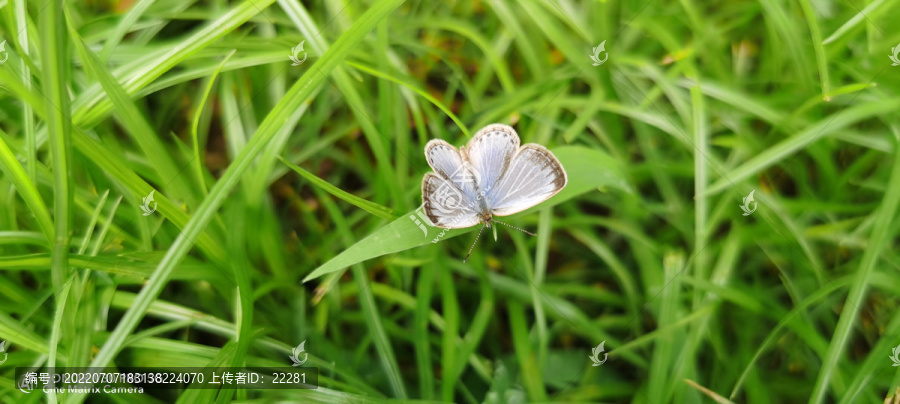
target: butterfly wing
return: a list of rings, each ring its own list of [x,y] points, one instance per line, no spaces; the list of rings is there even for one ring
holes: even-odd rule
[[[491,124],[482,129],[468,142],[467,146],[460,148],[461,157],[471,165],[476,179],[478,190],[487,193],[496,187],[498,181],[507,170],[520,145],[520,140],[514,129],[509,126],[500,124]]]
[[[567,183],[567,176],[565,170],[554,155],[546,148],[537,144],[526,144],[519,149],[501,178],[497,180],[495,186],[488,191],[485,198],[492,214],[499,216],[505,216],[521,212],[550,198],[564,188]]]
[[[452,229],[472,227],[481,221],[477,208],[475,199],[467,197],[463,192],[450,181],[434,173],[426,173],[422,183],[423,209],[426,215],[433,225],[442,228]]]
[[[444,141],[439,139],[435,139],[428,142],[425,148],[425,154],[427,162],[438,176],[453,183],[458,189],[462,191],[466,198],[474,199],[476,196],[476,177],[472,165],[465,162],[455,147]]]

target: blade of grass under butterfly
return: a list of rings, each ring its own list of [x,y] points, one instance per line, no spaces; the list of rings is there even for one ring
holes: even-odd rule
[[[525,312],[521,303],[513,301],[508,301],[507,307],[512,335],[511,336],[518,361],[521,368],[522,375],[526,389],[531,400],[535,402],[542,402],[547,400],[546,391],[542,375],[535,356],[536,355],[531,348],[532,344],[530,341],[529,332],[525,323]]]
[[[413,211],[403,215],[342,252],[316,269],[304,278],[303,283],[368,259],[451,238],[479,228],[444,230],[426,225],[425,231],[420,227],[421,221],[416,222],[417,212]],[[566,187],[552,198],[518,215],[526,215],[539,209],[553,206],[581,194],[606,186],[614,187],[627,192],[631,192],[619,163],[604,152],[579,146],[564,146],[551,150],[567,171],[568,183]]]
[[[416,361],[419,372],[419,388],[421,397],[426,400],[430,400],[434,398],[435,377],[432,368],[430,340],[429,319],[431,312],[431,299],[437,265],[431,264],[422,269],[417,280],[414,323],[413,327]]]
[[[441,396],[444,401],[449,402],[453,401],[455,387],[459,380],[459,376],[455,371],[455,362],[460,358],[457,339],[460,327],[460,310],[459,298],[455,286],[452,272],[445,265],[440,271],[442,278],[441,282],[442,312],[445,323],[445,327],[441,335],[441,369],[443,376],[441,386]]]

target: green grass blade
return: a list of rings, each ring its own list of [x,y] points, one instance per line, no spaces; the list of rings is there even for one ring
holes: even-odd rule
[[[813,390],[809,400],[810,403],[821,403],[825,398],[829,384],[848,341],[872,276],[875,266],[882,251],[891,243],[889,233],[900,199],[900,153],[894,153],[894,161],[892,165],[892,172],[888,181],[889,186],[883,198],[880,208],[874,214],[876,218],[868,244],[864,251],[859,267],[856,272],[852,285],[834,332],[827,355],[824,359]],[[835,394],[839,397],[845,392],[835,390]]]
[[[541,373],[537,363],[535,354],[531,348],[532,344],[529,337],[527,327],[525,323],[525,314],[522,305],[516,302],[509,301],[508,306],[511,335],[517,359],[521,368],[523,383],[532,402],[542,402],[547,400],[547,396]]]
[[[403,0],[385,0],[374,4],[338,40],[297,82],[269,114],[243,151],[235,159],[212,189],[191,220],[181,233],[138,296],[133,305],[125,314],[92,362],[91,366],[105,366],[111,363],[114,356],[119,352],[125,339],[132,332],[167,282],[177,264],[187,253],[196,238],[212,218],[214,214],[263,148],[274,136],[279,128],[280,122],[304,100],[307,96],[347,55],[374,27],[377,22],[381,20],[401,4]],[[80,395],[77,401],[82,401],[86,396]]]
[[[393,210],[384,206],[375,203],[358,197],[340,189],[300,167],[290,163],[283,158],[279,156],[279,159],[290,168],[315,185],[335,196],[374,215],[385,219],[392,220],[396,219],[397,217]]]
[[[317,268],[303,279],[303,283],[326,274],[346,268],[353,264],[383,255],[401,251],[430,243],[441,233],[441,229],[429,226],[420,219],[416,222],[416,212],[414,211],[400,217],[352,246]],[[610,186],[629,192],[631,191],[617,162],[603,152],[578,146],[564,146],[552,150],[566,170],[568,177],[568,184],[561,192],[549,200],[518,215],[526,215],[540,208],[546,208],[556,205],[574,197],[604,186]],[[478,229],[476,228],[447,230],[439,240],[445,240]],[[418,224],[423,224],[427,229],[424,233]]]
[[[63,2],[59,0],[52,0],[54,4],[50,6],[40,16],[42,31],[41,44],[42,76],[43,92],[54,107],[48,111],[47,124],[54,180],[54,211],[55,231],[51,277],[55,291],[60,291],[68,272],[69,230],[72,221],[71,212],[72,201],[71,174],[70,104],[67,86],[69,63],[66,50],[67,48],[66,23],[63,17]]]
[[[427,92],[416,85],[404,79],[376,69],[360,63],[348,62],[348,65],[374,76],[389,80],[401,85],[412,90],[433,104],[446,114],[462,131],[467,138],[471,137],[470,132],[455,114],[438,100],[431,96]]]
[[[353,279],[358,286],[357,296],[361,305],[363,317],[371,335],[382,366],[395,396],[406,399],[407,395],[396,356],[384,327],[382,318],[374,299],[373,292],[370,286],[371,281],[364,267],[360,264],[354,264],[352,268]],[[315,190],[335,224],[345,245],[351,245],[354,239],[347,222],[335,203],[324,195],[324,190]]]
[[[32,85],[31,78],[31,71],[26,59],[29,53],[29,39],[27,27],[26,8],[25,0],[14,0],[12,6],[16,24],[16,28],[19,38],[19,46],[23,53],[23,58],[20,64],[22,83],[24,83],[26,90],[30,90]],[[36,170],[37,162],[37,133],[34,120],[34,113],[32,109],[32,105],[28,103],[23,103],[22,118],[26,141],[26,170],[32,182],[37,182],[37,176]]]
[[[50,244],[54,243],[54,227],[48,209],[36,187],[26,172],[7,145],[0,136],[0,168],[5,175],[12,180],[14,186],[30,209],[47,240]],[[0,129],[2,136],[7,135]]]
[[[203,173],[202,164],[204,160],[198,139],[198,130],[203,110],[217,77],[223,67],[231,57],[235,54],[236,50],[232,50],[223,60],[209,78],[203,94],[198,105],[196,113],[194,115],[191,126],[191,138],[193,149],[192,165],[197,182],[200,187],[201,195],[205,197],[207,194],[207,186]]]
[[[806,18],[812,40],[812,46],[815,52],[816,60],[819,72],[823,97],[826,101],[830,100],[829,93],[831,90],[828,68],[828,62],[825,50],[823,45],[821,31],[813,9],[808,0],[798,0]]]
[[[435,273],[437,269],[435,265],[424,267],[419,277],[416,292],[416,300],[414,325],[416,360],[419,372],[419,387],[420,395],[423,399],[430,400],[434,398],[434,373],[432,369],[430,339],[428,325],[431,312],[430,307]]]
[[[230,366],[236,367],[245,366],[248,356],[247,352],[251,345],[251,335],[253,331],[254,306],[253,301],[253,287],[251,276],[253,269],[247,255],[247,238],[245,232],[229,232],[228,242],[232,265],[235,274],[237,298],[235,304],[234,316],[235,320],[236,349]],[[237,228],[246,228],[245,202],[241,201],[231,207],[229,224]]]
[[[811,142],[822,139],[856,122],[896,110],[900,107],[900,99],[891,99],[854,106],[838,112],[802,130],[795,135],[782,141],[758,154],[743,164],[727,173],[721,178],[707,188],[706,195],[713,195],[780,161],[791,154],[808,146]]]
[[[120,116],[119,120],[131,136],[138,144],[145,155],[157,172],[163,186],[172,181],[171,188],[180,198],[190,201],[190,205],[195,205],[196,195],[184,176],[179,175],[181,166],[174,161],[162,142],[162,137],[157,135],[148,121],[137,107],[130,99],[123,88],[103,66],[99,58],[88,49],[74,28],[70,25],[70,33],[81,60],[102,86],[109,99]]]
[[[186,38],[155,53],[146,55],[125,68],[120,68],[114,75],[129,95],[144,87],[189,57],[240,26],[272,4],[276,0],[248,0],[235,7]],[[113,106],[110,100],[101,93],[99,86],[92,86],[79,97],[73,116],[73,122],[78,126],[93,126],[109,113]]]
[[[799,314],[812,304],[819,302],[827,297],[837,290],[850,284],[852,279],[848,278],[843,278],[828,284],[825,288],[817,290],[815,293],[793,308],[790,313],[782,317],[778,324],[771,330],[766,338],[759,346],[733,388],[729,398],[734,399],[742,387],[743,383],[753,369],[754,365],[765,350],[769,348],[779,335],[781,330]]]
[[[444,376],[441,381],[441,396],[444,401],[453,401],[454,392],[459,379],[456,369],[456,363],[459,357],[457,339],[460,327],[459,299],[454,286],[453,273],[446,268],[440,268],[441,276],[442,314],[445,321],[445,325],[441,340],[441,369]]]
[[[867,5],[850,19],[849,19],[831,35],[822,42],[823,45],[827,45],[839,39],[844,36],[854,28],[868,19],[874,18],[879,14],[881,14],[881,5],[890,4],[892,3],[885,0],[875,0]]]
[[[100,59],[104,64],[108,63],[110,55],[128,31],[148,8],[154,4],[156,0],[140,0],[129,9],[125,16],[121,19],[112,33],[108,35],[100,54]]]
[[[56,305],[49,344],[49,354],[47,363],[47,367],[57,367],[57,362],[58,347],[63,331],[63,319],[66,318],[65,310],[67,303],[70,290],[74,282],[66,282],[56,297]],[[52,391],[47,398],[50,403],[57,403],[56,391]]]

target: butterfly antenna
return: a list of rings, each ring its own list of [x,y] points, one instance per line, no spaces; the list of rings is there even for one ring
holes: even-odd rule
[[[478,234],[469,251],[463,261],[465,263],[469,257],[482,233],[485,227],[484,223]]]
[[[499,223],[509,227],[523,232],[528,234],[532,236],[536,236],[537,235],[528,231],[511,225],[506,223],[495,220],[492,221],[495,223]]]

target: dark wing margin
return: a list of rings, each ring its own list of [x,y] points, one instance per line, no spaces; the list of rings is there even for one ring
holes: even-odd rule
[[[468,197],[449,181],[433,173],[426,173],[422,182],[423,209],[425,214],[434,226],[442,228],[454,229],[471,227],[480,222],[480,217],[477,212],[474,200]]]

